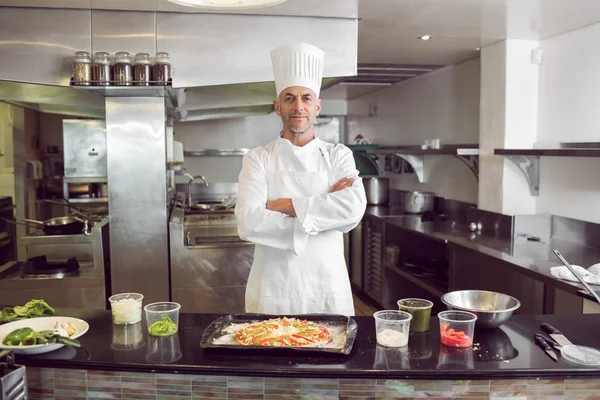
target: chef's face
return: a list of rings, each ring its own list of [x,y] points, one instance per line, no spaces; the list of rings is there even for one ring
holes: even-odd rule
[[[274,101],[275,112],[281,117],[285,128],[291,132],[297,134],[301,134],[309,130],[313,125],[315,118],[319,115],[322,105],[321,101],[312,90],[305,87],[297,86],[287,88],[281,92],[278,100]]]

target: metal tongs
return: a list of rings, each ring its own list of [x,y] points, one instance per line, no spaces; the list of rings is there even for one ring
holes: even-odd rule
[[[560,260],[571,272],[580,282],[594,297],[599,304],[600,302],[600,297],[588,284],[573,268],[562,255],[558,250],[554,250],[555,255],[560,259]]]

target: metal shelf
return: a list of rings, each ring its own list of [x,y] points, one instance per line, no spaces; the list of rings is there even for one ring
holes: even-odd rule
[[[560,148],[546,149],[495,149],[493,154],[503,156],[516,164],[525,176],[529,185],[531,196],[539,196],[540,176],[540,157],[544,156],[555,157],[600,157],[600,143],[560,143]]]
[[[561,148],[559,149],[495,149],[493,153],[497,155],[514,156],[541,156],[564,157],[600,157],[600,148]]]
[[[237,157],[244,156],[250,149],[241,148],[243,149],[196,149],[184,150],[184,156],[191,157]]]
[[[376,150],[369,150],[368,153],[377,155],[394,154],[409,163],[413,169],[420,183],[428,182],[428,172],[425,163],[425,155],[449,155],[457,158],[467,165],[467,166],[479,181],[479,149],[477,144],[468,144],[466,145],[448,145],[439,149],[424,149],[417,147],[383,147]]]

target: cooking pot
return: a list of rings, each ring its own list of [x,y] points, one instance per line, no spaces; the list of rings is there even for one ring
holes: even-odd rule
[[[372,205],[378,205],[387,204],[389,200],[389,178],[377,176],[363,176],[362,179],[366,194],[367,204]]]
[[[410,192],[402,192],[402,211],[405,213],[415,214],[419,214],[433,211],[434,207],[434,202],[435,194],[431,192],[425,192],[414,191]]]

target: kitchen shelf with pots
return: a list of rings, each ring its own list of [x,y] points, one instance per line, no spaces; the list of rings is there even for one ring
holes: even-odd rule
[[[559,143],[558,147],[554,148],[513,149],[495,149],[493,154],[503,156],[516,164],[526,177],[530,190],[532,196],[539,196],[540,174],[540,157],[544,156],[555,157],[600,157],[600,143],[596,142],[581,142],[579,143]]]
[[[428,179],[428,175],[425,163],[425,155],[448,155],[453,156],[464,162],[478,180],[479,178],[479,144],[462,144],[460,145],[446,145],[438,149],[424,149],[420,147],[410,146],[404,146],[382,147],[376,150],[369,150],[368,153],[378,155],[394,154],[410,164],[416,175],[420,183],[425,183]]]

